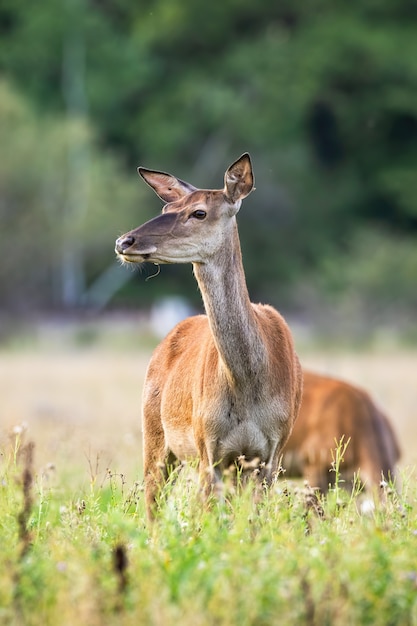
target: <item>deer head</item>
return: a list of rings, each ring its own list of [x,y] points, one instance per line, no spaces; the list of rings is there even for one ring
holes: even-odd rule
[[[140,263],[146,261],[160,264],[171,263],[206,263],[225,243],[230,237],[230,228],[234,227],[236,215],[241,205],[241,201],[254,189],[254,178],[249,154],[245,153],[226,170],[224,180],[224,188],[220,190],[201,190],[169,174],[138,167],[138,173],[165,203],[162,214],[117,239],[115,247],[116,253],[125,263]]]

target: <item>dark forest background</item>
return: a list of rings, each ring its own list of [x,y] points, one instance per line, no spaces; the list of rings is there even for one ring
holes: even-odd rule
[[[166,294],[182,294],[196,307],[201,303],[190,267],[163,267],[159,277],[144,283],[153,266],[134,273],[118,265],[113,252],[115,238],[159,212],[160,202],[135,174],[138,165],[171,172],[199,187],[221,187],[225,168],[245,150],[252,154],[257,189],[244,203],[238,218],[249,290],[253,299],[271,302],[286,313],[324,329],[361,336],[379,329],[394,329],[410,340],[417,338],[417,2],[408,0],[313,0],[309,2],[294,0],[225,0],[211,3],[200,0],[42,0],[0,0],[0,289],[3,317],[24,317],[36,313],[145,308]]]

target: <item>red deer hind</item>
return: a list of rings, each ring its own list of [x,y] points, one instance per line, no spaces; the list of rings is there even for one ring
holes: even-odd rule
[[[283,463],[287,477],[301,476],[307,480],[311,487],[319,487],[325,494],[330,484],[334,482],[334,472],[330,471],[332,467],[332,452],[343,435],[345,443],[349,440],[341,467],[341,476],[346,487],[350,489],[355,473],[367,489],[378,487],[382,478],[386,480],[394,480],[396,475],[396,465],[400,457],[400,451],[396,436],[388,419],[376,405],[368,393],[356,386],[340,380],[309,371],[303,370],[304,385],[302,401],[298,418],[284,451]]]
[[[123,261],[130,263],[191,263],[203,298],[206,314],[191,317],[178,324],[156,348],[148,367],[143,394],[143,428],[145,497],[148,516],[153,518],[156,497],[167,476],[167,466],[174,460],[198,458],[200,483],[205,493],[209,494],[221,481],[224,469],[243,457],[248,461],[259,460],[259,479],[269,485],[278,470],[280,456],[298,413],[302,388],[302,374],[289,328],[280,314],[270,306],[251,303],[246,285],[236,219],[242,201],[254,188],[254,179],[249,154],[244,154],[226,170],[223,190],[201,190],[168,174],[139,167],[138,172],[165,203],[162,214],[117,239],[116,252]]]

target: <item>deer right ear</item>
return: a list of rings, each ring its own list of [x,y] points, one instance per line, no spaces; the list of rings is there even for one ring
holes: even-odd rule
[[[188,195],[197,189],[192,185],[169,174],[162,172],[150,170],[142,167],[137,168],[138,173],[163,201],[167,203],[173,202],[182,198]]]
[[[254,189],[254,179],[250,157],[248,153],[245,153],[235,162],[229,167],[225,174],[225,182],[224,193],[230,202],[235,203],[249,195],[249,193]]]

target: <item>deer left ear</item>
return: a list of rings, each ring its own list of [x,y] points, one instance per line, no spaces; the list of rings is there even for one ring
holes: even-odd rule
[[[182,198],[196,190],[196,188],[190,184],[167,173],[147,169],[142,167],[137,168],[138,173],[164,202],[168,203],[176,201]]]
[[[224,192],[228,200],[233,203],[243,199],[254,189],[254,178],[251,161],[249,154],[245,153],[235,162],[229,167],[225,174],[225,183]]]

